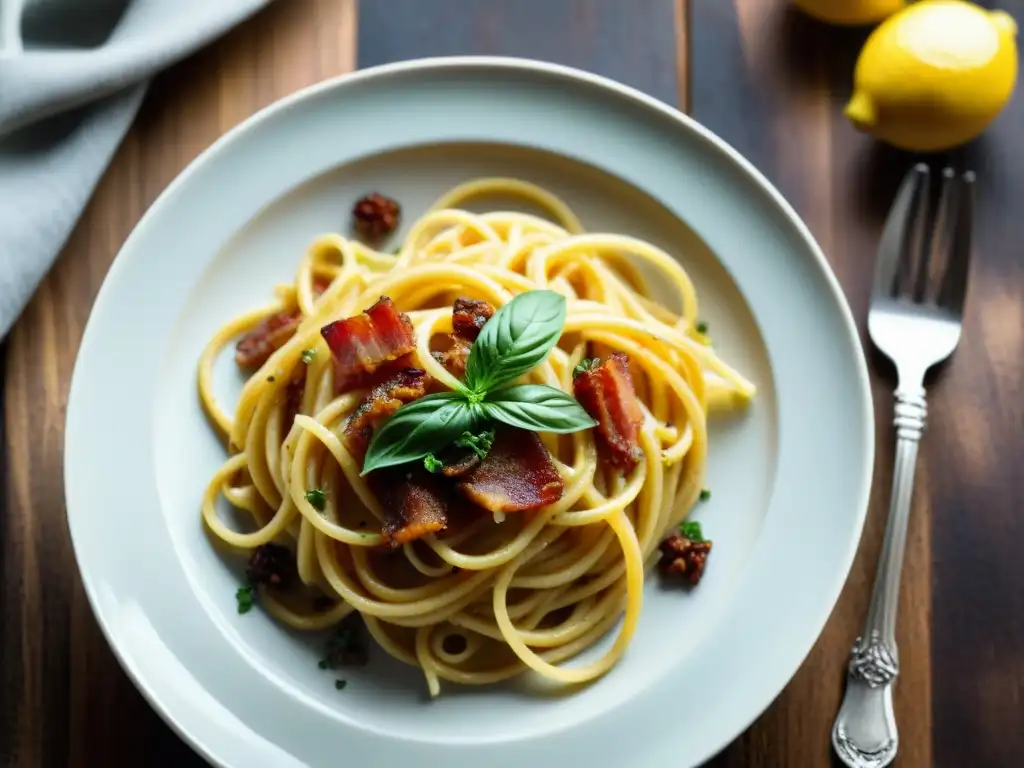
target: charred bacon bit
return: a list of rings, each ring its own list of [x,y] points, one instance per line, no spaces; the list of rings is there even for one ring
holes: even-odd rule
[[[339,391],[349,388],[365,374],[371,374],[383,365],[411,353],[416,347],[412,324],[407,315],[398,311],[389,297],[383,296],[373,306],[358,315],[330,323],[321,329],[321,334],[330,348],[335,361],[336,387]]]
[[[247,577],[250,585],[264,585],[275,588],[282,588],[287,587],[294,582],[297,575],[295,557],[291,550],[286,547],[272,543],[268,543],[257,548],[252,555],[247,568]]]
[[[449,478],[463,476],[478,467],[481,462],[479,455],[471,449],[459,448],[447,450],[439,457],[443,464],[441,474]]]
[[[606,460],[613,465],[628,472],[634,468],[641,456],[639,433],[643,420],[643,414],[633,386],[628,367],[628,357],[622,353],[614,353],[609,357],[590,369],[580,371],[574,380],[574,394],[585,410],[598,421],[597,432],[599,444]]]
[[[301,322],[301,315],[297,310],[280,312],[267,317],[243,336],[236,345],[235,361],[241,368],[257,368],[263,365],[270,356],[290,339]]]
[[[712,547],[712,541],[697,541],[690,539],[683,535],[676,533],[665,539],[659,546],[661,553],[659,564],[662,573],[669,575],[680,575],[685,577],[692,586],[698,584],[703,574],[708,556]]]
[[[295,417],[300,413],[305,388],[306,376],[306,370],[305,366],[300,366],[296,375],[288,384],[285,391],[285,403],[283,427],[283,431],[286,435],[291,428],[294,422]]]
[[[478,467],[464,476],[458,483],[459,491],[476,504],[492,512],[514,512],[535,509],[551,504],[561,498],[563,491],[563,481],[552,461],[549,453],[535,433],[517,428],[505,427],[498,430],[490,451]]]
[[[381,470],[371,473],[372,485],[385,512],[385,520],[382,530],[383,540],[394,548],[431,533],[443,530],[447,526],[448,495],[441,479],[431,474],[420,465],[414,465]]]
[[[452,324],[453,332],[449,337],[451,345],[447,351],[431,353],[433,357],[453,375],[458,378],[464,378],[467,363],[473,343],[486,323],[494,315],[495,309],[489,302],[460,298],[454,302]]]
[[[381,239],[396,229],[400,219],[401,210],[399,204],[394,200],[378,193],[374,192],[359,199],[352,209],[353,229],[362,236],[374,241]]]
[[[471,342],[475,341],[484,325],[495,313],[494,307],[486,301],[481,301],[459,298],[454,302],[452,323],[453,329],[453,335],[461,339]]]
[[[393,415],[401,406],[425,395],[431,379],[421,368],[405,368],[386,381],[374,387],[347,420],[343,431],[344,439],[347,448],[357,460],[361,461],[364,456],[375,428],[386,419]]]
[[[431,355],[454,376],[459,379],[464,378],[471,347],[471,343],[452,335],[452,346],[444,352],[434,351]]]
[[[481,462],[480,456],[470,448],[454,446],[449,446],[434,457],[438,466],[434,467],[428,467],[429,471],[451,478],[462,476],[476,468]],[[428,460],[424,459],[425,467]]]
[[[368,662],[368,632],[360,614],[356,613],[351,613],[337,625],[326,643],[325,654],[319,663],[320,669],[334,669],[340,667],[365,666]]]
[[[370,390],[384,383],[402,371],[411,368],[417,367],[418,361],[417,355],[413,352],[382,364],[375,371],[356,373],[341,379],[336,373],[335,389],[340,394],[358,389],[365,389]]]

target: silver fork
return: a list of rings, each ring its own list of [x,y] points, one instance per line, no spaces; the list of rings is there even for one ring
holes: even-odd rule
[[[862,635],[856,639],[848,662],[846,692],[832,731],[833,748],[849,768],[882,768],[894,759],[899,744],[893,707],[892,688],[900,668],[895,632],[900,581],[918,447],[926,421],[925,374],[933,366],[949,358],[960,340],[969,269],[974,175],[969,172],[959,177],[949,168],[944,169],[940,197],[933,228],[928,225],[928,193],[930,174],[927,165],[917,164],[905,177],[887,218],[878,253],[867,326],[872,343],[894,363],[899,381],[895,395],[896,454],[888,519],[868,615]]]

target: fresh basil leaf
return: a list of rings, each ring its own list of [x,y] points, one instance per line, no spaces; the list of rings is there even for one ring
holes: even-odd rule
[[[369,445],[361,475],[365,475],[373,470],[404,463],[418,459],[449,444],[465,431],[473,429],[480,415],[480,409],[472,406],[460,393],[446,392],[426,396],[402,406],[378,429]]]
[[[560,338],[566,315],[566,302],[564,297],[552,291],[538,290],[520,294],[500,309],[483,327],[471,350],[466,369],[466,384],[471,391],[480,395],[501,384],[514,380],[543,361]]]
[[[593,427],[597,424],[574,398],[563,391],[545,385],[527,384],[498,390],[488,394],[482,404],[486,417],[514,426],[533,431],[561,433],[570,433]]]

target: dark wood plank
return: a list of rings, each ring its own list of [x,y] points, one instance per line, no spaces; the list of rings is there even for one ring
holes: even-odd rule
[[[1018,204],[1024,197],[1024,96],[1019,89],[1011,104],[985,135],[962,153],[959,164],[975,169],[979,178],[973,271],[964,338],[955,361],[937,381],[938,398],[930,413],[930,450],[940,470],[933,473],[934,482],[932,639],[934,747],[937,767],[1021,765],[1024,755],[1024,627],[1024,571],[1020,566],[1019,543],[1024,541],[1024,481],[1018,473],[1024,457],[1024,265],[1021,255],[1024,227]],[[1001,0],[983,5],[1001,7],[1024,22],[1024,0]]]
[[[1024,107],[1019,96],[985,136],[964,149],[926,159],[937,168],[946,163],[978,171],[977,246],[965,335],[954,361],[930,383],[930,425],[922,447],[902,590],[898,638],[902,665],[895,703],[901,731],[900,766],[1003,766],[1019,763],[1024,744],[1019,728],[1024,684],[1024,576],[1016,565],[1013,546],[1024,534],[1024,523],[1016,513],[1024,485],[1012,475],[1024,448],[1021,393],[1024,389],[1020,259],[1013,245],[1021,241],[1021,223],[1012,206],[1024,190],[1020,141]],[[787,8],[784,0],[692,0],[692,113],[752,159],[797,208],[821,243],[862,326],[866,312],[872,261],[885,214],[902,174],[921,157],[888,149],[853,131],[839,111],[849,94],[853,65],[867,31],[830,28]],[[889,366],[872,354],[871,367],[879,429],[875,490],[861,548],[846,588],[822,637],[800,672],[767,714],[716,763],[724,766],[827,764],[829,729],[842,693],[842,662],[865,613],[884,522],[892,460],[891,391],[895,382]],[[1021,19],[1024,2],[996,2]]]
[[[276,99],[306,85],[354,68],[355,0],[294,0],[279,2],[187,62],[165,74],[154,85],[141,112],[54,269],[8,338],[4,379],[4,472],[0,479],[0,739],[0,764],[16,768],[69,765],[87,767],[115,765],[180,766],[205,764],[161,722],[120,669],[94,621],[78,577],[65,522],[62,476],[63,424],[69,378],[85,320],[110,261],[139,217],[165,186],[192,158],[229,128]]]
[[[388,62],[431,56],[485,54],[534,58],[570,65],[620,80],[674,105],[677,101],[676,0],[549,0],[540,3],[535,0],[432,0],[429,4],[416,0],[391,0],[387,2],[363,2],[360,7],[358,61],[360,68]]]

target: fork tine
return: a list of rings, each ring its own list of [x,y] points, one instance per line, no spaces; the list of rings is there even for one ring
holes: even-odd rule
[[[942,172],[941,192],[934,222],[928,254],[921,260],[915,279],[914,300],[922,304],[930,299],[933,293],[936,303],[942,292],[936,285],[944,285],[940,275],[947,274],[952,263],[954,244],[957,226],[957,216],[960,187],[959,180],[951,167],[945,167]],[[932,286],[931,293],[928,286]]]
[[[888,214],[881,238],[877,256],[872,294],[876,296],[888,296],[894,294],[897,286],[898,271],[908,244],[909,235],[913,230],[913,225],[923,212],[922,206],[927,204],[926,194],[927,184],[930,174],[928,166],[923,163],[918,163],[906,174]]]
[[[960,181],[959,203],[955,216],[951,216],[947,231],[950,247],[947,266],[937,300],[938,304],[962,315],[966,296],[970,265],[973,218],[975,173],[969,171],[964,173]]]

